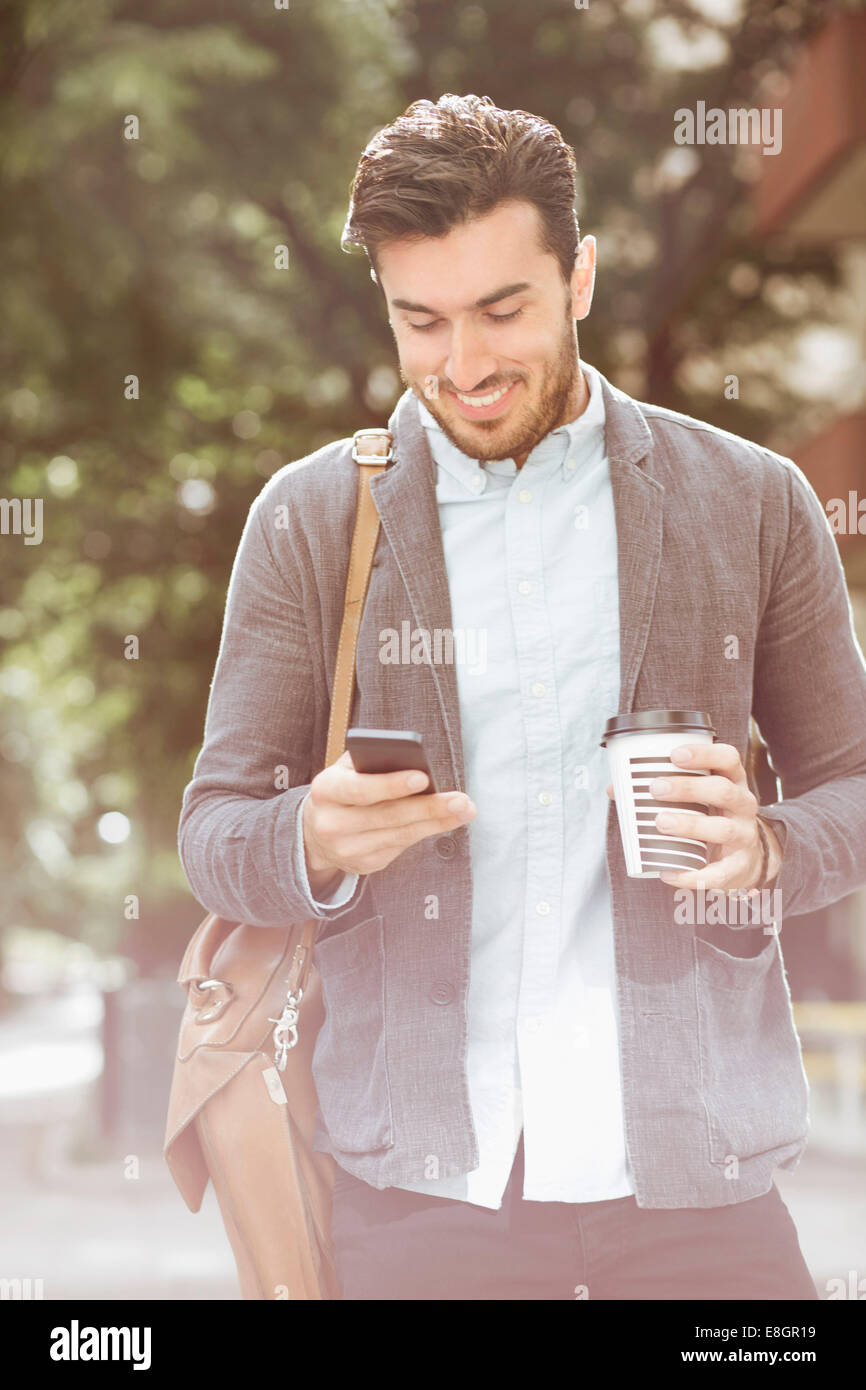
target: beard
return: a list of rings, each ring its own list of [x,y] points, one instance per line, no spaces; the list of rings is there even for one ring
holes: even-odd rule
[[[526,457],[542,438],[569,419],[568,409],[574,397],[579,367],[576,337],[569,299],[566,304],[566,314],[556,355],[543,367],[538,399],[533,402],[518,402],[503,419],[464,421],[445,414],[437,397],[428,397],[423,390],[407,379],[401,367],[400,376],[405,387],[412,389],[428,410],[451,443],[468,457],[490,461]],[[526,378],[514,377],[479,384],[491,391]]]

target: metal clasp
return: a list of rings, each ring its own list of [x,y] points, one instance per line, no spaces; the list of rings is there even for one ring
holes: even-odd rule
[[[276,1026],[273,1031],[274,1059],[277,1070],[284,1071],[286,1064],[288,1051],[296,1045],[298,1040],[298,1029],[299,1006],[303,996],[303,990],[299,988],[296,994],[289,992],[279,1019],[269,1018]]]

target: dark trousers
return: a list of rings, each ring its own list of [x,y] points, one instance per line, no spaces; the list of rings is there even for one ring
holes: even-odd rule
[[[469,1203],[392,1188],[377,1190],[338,1167],[334,1188],[332,1238],[343,1298],[351,1300],[816,1300],[818,1295],[801,1253],[794,1223],[775,1185],[758,1198],[715,1208],[656,1209],[640,1208],[633,1197],[584,1203],[523,1201],[524,1150],[522,1136],[501,1208],[496,1211]]]

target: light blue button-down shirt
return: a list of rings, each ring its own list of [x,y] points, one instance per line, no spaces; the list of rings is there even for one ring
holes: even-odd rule
[[[407,1189],[499,1209],[522,1129],[525,1154],[524,1199],[579,1202],[617,1198],[633,1192],[624,1139],[611,904],[605,856],[608,769],[601,739],[605,718],[618,710],[620,669],[616,524],[604,436],[605,413],[600,383],[592,366],[581,364],[591,395],[581,416],[544,436],[518,471],[513,459],[482,463],[467,457],[449,441],[423,403],[418,405],[437,470],[436,491],[452,610],[466,790],[478,809],[468,828],[473,890],[467,1079],[480,1152],[479,1168],[455,1178],[406,1183]],[[358,876],[349,874],[317,910],[339,907],[351,897]],[[301,881],[310,891],[300,848],[296,860]]]

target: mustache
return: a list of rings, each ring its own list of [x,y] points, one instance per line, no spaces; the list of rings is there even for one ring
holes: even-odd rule
[[[508,387],[524,379],[520,377],[515,377],[506,381],[485,382],[471,388],[461,390],[460,394],[486,393]],[[436,378],[425,378],[425,382],[433,382],[435,391],[440,392],[444,390],[457,394],[459,389],[449,383],[441,384]]]

